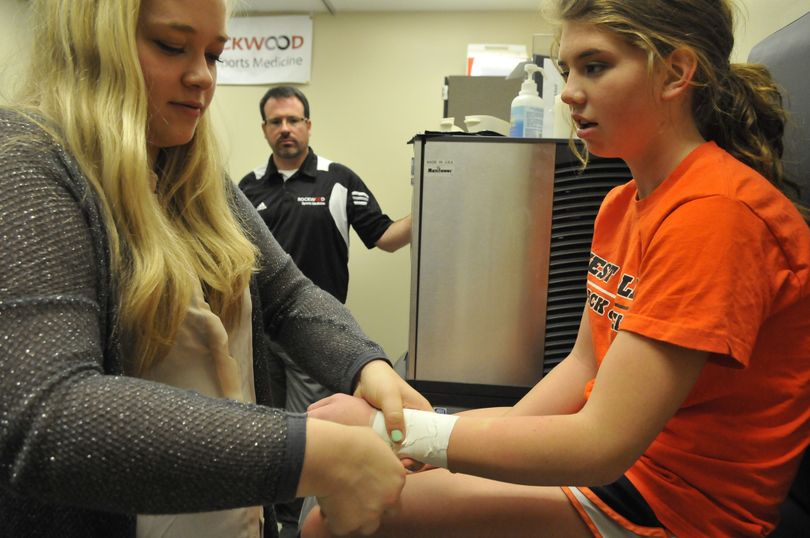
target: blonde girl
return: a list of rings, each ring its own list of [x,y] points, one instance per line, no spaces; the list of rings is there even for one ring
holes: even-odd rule
[[[372,433],[266,407],[271,401],[265,333],[334,391],[352,391],[386,410],[389,430],[403,429],[402,405],[429,406],[391,370],[380,347],[366,338],[345,308],[304,278],[266,230],[251,206],[226,178],[206,113],[215,94],[217,64],[227,41],[225,0],[35,0],[31,5],[35,34],[30,73],[20,103],[0,110],[0,456],[0,536],[203,537],[276,535],[271,503],[303,495],[320,496],[335,531],[374,530],[383,511],[395,507],[404,478],[404,467]]]

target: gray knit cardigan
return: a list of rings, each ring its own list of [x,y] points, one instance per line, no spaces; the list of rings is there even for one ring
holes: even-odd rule
[[[214,399],[196,393],[122,375],[121,354],[115,328],[118,307],[110,276],[108,240],[94,193],[71,156],[34,125],[12,110],[0,110],[0,536],[118,537],[134,536],[134,514],[204,511],[251,505],[267,505],[294,497],[302,467],[305,442],[305,417],[268,407]],[[233,189],[234,211],[260,251],[259,268],[252,281],[255,388],[259,404],[270,404],[271,396],[265,338],[275,339],[306,370],[332,390],[349,392],[356,375],[369,360],[384,356],[381,348],[366,338],[344,306],[306,279],[282,250],[238,189]],[[269,510],[267,537],[276,534]]]

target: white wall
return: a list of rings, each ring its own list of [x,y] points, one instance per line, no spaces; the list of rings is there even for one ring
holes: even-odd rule
[[[515,43],[531,45],[531,34],[547,30],[537,13],[505,12],[475,13],[342,13],[315,15],[312,81],[301,87],[311,100],[313,120],[312,144],[316,152],[352,167],[368,184],[385,210],[395,219],[409,213],[411,201],[410,170],[411,147],[405,143],[417,132],[435,128],[442,113],[441,89],[444,75],[463,74],[467,43]],[[391,357],[396,359],[407,347],[410,274],[410,259],[407,247],[393,255],[376,250],[368,251],[354,234],[350,251],[350,284],[348,305],[368,334],[381,343]],[[230,173],[236,180],[269,157],[259,124],[258,101],[266,88],[221,86],[213,110],[227,152]],[[743,61],[754,44],[810,10],[810,0],[746,0],[741,3],[744,20],[737,23],[734,61]],[[0,71],[0,104],[13,86],[24,61],[30,26],[21,0],[0,0],[0,50],[5,51]]]
[[[27,3],[22,0],[0,0],[0,51],[3,51],[3,59],[0,63],[0,104],[8,102],[17,86],[19,75],[24,66],[27,50],[30,46],[30,24],[27,7]]]
[[[739,10],[735,26],[735,47],[731,57],[733,62],[744,62],[753,47],[764,38],[810,11],[810,0],[738,0]]]

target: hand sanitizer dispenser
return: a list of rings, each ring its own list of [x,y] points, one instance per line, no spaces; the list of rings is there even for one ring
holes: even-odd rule
[[[537,85],[534,80],[534,73],[539,72],[543,73],[543,69],[532,63],[525,63],[524,68],[527,77],[522,84],[520,94],[512,101],[511,108],[510,137],[540,138],[543,134],[544,103],[537,90]]]

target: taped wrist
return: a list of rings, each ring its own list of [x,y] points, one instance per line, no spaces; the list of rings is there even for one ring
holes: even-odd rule
[[[452,431],[458,418],[457,416],[410,409],[404,409],[406,435],[396,453],[399,457],[407,457],[417,461],[439,467],[447,468],[447,449]],[[385,426],[384,417],[381,411],[377,411],[372,422],[372,429],[394,449],[394,444],[390,439]]]

